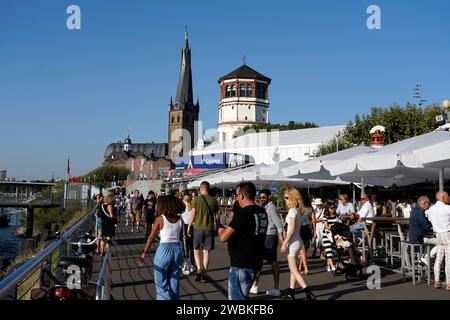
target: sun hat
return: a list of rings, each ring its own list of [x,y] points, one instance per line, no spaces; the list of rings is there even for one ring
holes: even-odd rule
[[[323,204],[322,199],[320,198],[315,198],[312,203],[314,205],[319,205]]]

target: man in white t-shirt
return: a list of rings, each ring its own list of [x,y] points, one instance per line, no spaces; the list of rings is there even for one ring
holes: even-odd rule
[[[373,217],[375,216],[372,205],[369,200],[369,199],[368,195],[362,194],[361,197],[361,201],[362,205],[360,210],[357,212],[358,219],[355,224],[350,227],[351,232],[353,233],[354,237],[355,238],[361,235],[361,232],[364,228],[364,219],[367,218]],[[367,221],[368,225],[369,224],[373,223],[371,221]]]
[[[339,216],[342,222],[346,222],[349,218],[350,217],[355,214],[355,210],[353,205],[349,200],[349,196],[346,194],[340,194],[339,197],[339,203],[336,212]]]
[[[435,281],[434,288],[441,288],[440,277],[441,264],[445,261],[446,285],[447,290],[450,290],[450,215],[449,196],[447,192],[441,191],[436,194],[436,204],[429,208],[425,213],[431,223],[437,239],[437,254],[434,267]]]

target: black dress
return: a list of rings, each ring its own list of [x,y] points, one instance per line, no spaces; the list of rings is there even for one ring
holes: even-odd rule
[[[103,203],[102,208],[101,208],[104,214],[102,218],[102,237],[111,237],[115,236],[115,227],[113,219],[108,215],[106,214],[108,211],[108,205]]]

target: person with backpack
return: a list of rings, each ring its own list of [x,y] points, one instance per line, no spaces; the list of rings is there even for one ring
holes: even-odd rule
[[[217,202],[215,198],[209,195],[210,189],[210,185],[207,181],[203,181],[200,185],[200,196],[196,197],[192,202],[191,218],[189,223],[187,233],[193,238],[194,254],[197,270],[197,277],[194,279],[203,283],[207,282],[207,271],[209,263],[210,251],[214,250],[215,230],[216,224],[220,224],[220,210]],[[201,264],[201,251],[203,254],[203,264]]]
[[[256,188],[254,184],[250,182],[242,182],[236,188],[236,199],[239,203],[239,209],[234,215],[232,220],[226,228],[219,223],[219,237],[220,241],[228,243],[228,251],[230,259],[230,267],[228,275],[228,300],[248,300],[254,277],[258,271],[262,269],[265,247],[265,242],[268,225],[268,219],[266,210],[255,203],[256,192]]]

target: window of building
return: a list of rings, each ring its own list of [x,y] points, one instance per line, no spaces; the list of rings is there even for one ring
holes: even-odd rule
[[[234,110],[234,106],[232,106],[232,110]]]
[[[231,95],[230,85],[229,87],[227,84],[226,89],[226,97],[230,97]]]
[[[245,86],[246,85],[242,84],[240,86],[240,94],[238,94],[242,97],[244,97],[246,94]]]
[[[252,93],[252,85],[248,84],[250,85],[247,85],[247,97],[251,97],[253,96]]]
[[[174,123],[174,116],[172,116],[171,121],[171,123]]]
[[[259,82],[256,86],[256,97],[260,99],[264,99],[264,85],[260,83]]]
[[[237,86],[233,85],[231,87],[231,97],[235,97],[236,95],[236,87]]]
[[[180,116],[177,116],[177,123],[181,122],[180,121]]]
[[[248,118],[249,117],[245,116],[245,120],[248,120]]]
[[[263,122],[265,122],[265,118],[263,116]]]
[[[251,108],[251,106],[248,106],[249,111]]]
[[[265,114],[265,112],[267,111],[263,110],[263,114]]]

